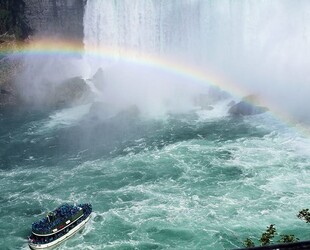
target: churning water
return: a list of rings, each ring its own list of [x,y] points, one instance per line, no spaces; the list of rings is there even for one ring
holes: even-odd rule
[[[301,239],[307,239],[308,225],[297,219],[296,215],[300,209],[308,207],[310,159],[309,139],[280,121],[270,112],[254,116],[233,118],[227,115],[229,99],[212,103],[214,110],[203,110],[191,107],[173,112],[163,112],[160,117],[146,114],[154,109],[143,110],[143,99],[139,98],[139,103],[130,102],[135,96],[125,103],[135,105],[119,111],[110,111],[108,106],[122,101],[124,82],[138,91],[140,86],[131,77],[122,81],[113,91],[106,108],[100,109],[103,114],[93,113],[98,102],[55,111],[17,111],[0,113],[0,249],[19,249],[27,247],[26,236],[30,234],[31,223],[64,202],[77,203],[91,202],[95,214],[84,230],[62,245],[58,249],[204,249],[217,250],[241,247],[244,239],[248,237],[258,237],[268,225],[275,224],[280,234],[294,234]],[[111,46],[121,48],[117,55],[121,61],[123,49],[134,51],[137,56],[148,53],[188,60],[193,63],[204,64],[205,60],[226,70],[236,61],[242,64],[240,68],[233,66],[228,73],[232,75],[240,75],[241,69],[252,69],[253,64],[262,63],[261,52],[274,46],[269,38],[274,28],[281,22],[285,30],[289,24],[282,15],[292,9],[298,29],[303,30],[304,38],[308,39],[310,25],[299,26],[301,20],[309,24],[309,8],[302,8],[300,17],[294,14],[300,8],[307,5],[305,1],[226,1],[147,0],[100,1],[88,0],[85,12],[85,51],[97,46]],[[88,58],[92,74],[102,67],[104,71],[117,63],[116,70],[108,71],[106,78],[110,80],[106,86],[113,86],[113,75],[125,65],[114,62]],[[279,57],[287,43],[282,44],[268,59],[279,59],[278,72],[288,73],[282,70],[286,62]],[[269,26],[267,18],[273,13],[279,19],[273,20]],[[259,74],[268,68],[269,62],[260,67]],[[299,45],[307,54],[306,41]],[[160,81],[162,75],[156,74],[155,81]],[[294,54],[288,54],[289,59],[296,59]],[[299,61],[301,66],[307,65],[306,61]],[[169,102],[173,95],[165,96]],[[152,77],[150,88],[151,94],[153,83]],[[141,75],[146,74],[141,67]],[[246,72],[246,80],[251,77]]]

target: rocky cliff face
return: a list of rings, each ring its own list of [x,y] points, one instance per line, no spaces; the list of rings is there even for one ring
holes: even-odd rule
[[[25,17],[29,26],[32,30],[34,34],[44,35],[44,34],[81,39],[83,38],[83,23],[84,7],[87,0],[24,0],[25,4]]]
[[[23,40],[32,34],[52,36],[77,39],[83,42],[83,21],[84,9],[87,0],[0,0],[0,51],[7,47],[14,48],[17,39]],[[15,83],[16,78],[20,73],[23,66],[19,59],[12,59],[0,56],[0,110],[5,107],[18,105],[20,101],[25,101],[20,98],[18,89]],[[76,85],[65,82],[63,89],[55,89],[58,99],[52,100],[46,100],[55,106],[67,105],[79,101],[85,101],[86,97],[82,93],[88,93],[87,87],[86,83],[75,81]],[[69,100],[65,101],[64,95]],[[62,92],[62,95],[57,94]]]
[[[24,14],[25,10],[25,4],[23,0],[1,0],[0,3],[0,35],[13,35],[17,39],[25,39],[28,35],[30,31],[29,27],[27,25]],[[0,43],[4,41],[1,39],[0,42]],[[5,36],[1,36],[0,38],[3,38]]]

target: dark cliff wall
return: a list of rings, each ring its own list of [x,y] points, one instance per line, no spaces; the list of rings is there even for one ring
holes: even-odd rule
[[[0,0],[0,35],[3,34],[7,33],[9,35],[14,35],[18,39],[23,39],[27,37],[30,31],[30,29],[27,25],[27,24],[24,13],[25,11],[25,4],[23,0]]]
[[[81,39],[83,38],[83,23],[84,7],[87,0],[24,0],[25,6],[25,16],[28,26],[30,27],[34,34],[45,35],[53,35],[63,37],[67,37]]]

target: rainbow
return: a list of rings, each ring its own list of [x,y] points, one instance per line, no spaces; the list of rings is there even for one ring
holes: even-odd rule
[[[137,51],[106,46],[104,47],[87,47],[87,51],[85,51],[84,45],[81,41],[65,39],[41,38],[39,39],[33,39],[29,41],[20,43],[16,42],[14,43],[0,44],[0,57],[10,54],[14,56],[36,56],[53,55],[76,56],[81,57],[85,55],[89,57],[112,59],[119,59],[125,62],[133,63],[139,65],[159,69],[178,76],[184,77],[199,84],[218,87],[228,92],[235,97],[240,98],[252,93],[248,89],[238,87],[240,84],[235,83],[226,77],[223,73],[219,73],[209,65],[202,68],[188,64],[184,62],[170,58],[165,58],[154,55],[137,53]],[[291,126],[296,127],[296,121],[294,120],[286,114],[276,105],[266,100],[261,100],[264,105],[270,108],[273,114],[278,118]],[[297,130],[304,130],[303,134],[310,134],[307,128],[301,127]]]
[[[21,56],[52,55],[77,56],[87,55],[89,57],[94,57],[110,59],[121,59],[122,61],[155,68],[172,73],[173,74],[188,78],[201,84],[217,86],[227,91],[233,95],[239,97],[249,94],[249,91],[237,87],[237,85],[225,78],[223,74],[219,74],[215,70],[211,70],[211,66],[200,68],[196,66],[194,67],[181,61],[160,57],[155,55],[145,54],[142,55],[133,50],[123,49],[108,46],[97,48],[98,47],[89,48],[85,51],[84,46],[80,41],[72,40],[49,39],[45,38],[43,39],[34,40],[26,43],[18,43],[14,45],[10,45],[3,48],[0,47],[0,56],[11,54],[15,56]]]

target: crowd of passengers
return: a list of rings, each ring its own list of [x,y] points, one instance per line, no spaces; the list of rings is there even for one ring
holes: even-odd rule
[[[46,217],[37,222],[32,223],[32,231],[36,232],[40,232],[42,234],[46,233],[46,234],[50,233],[51,229],[54,228],[67,218],[69,218],[76,214],[79,210],[79,208],[80,207],[67,204],[63,204],[65,205],[60,206]]]
[[[59,232],[50,236],[37,236],[33,234],[29,237],[29,241],[34,244],[45,244],[49,243],[58,239],[69,232],[72,229],[80,223],[89,216],[92,211],[92,206],[89,204],[80,204],[82,205],[78,205],[78,206],[83,208],[83,212],[84,212],[83,216],[79,219],[66,228]]]

